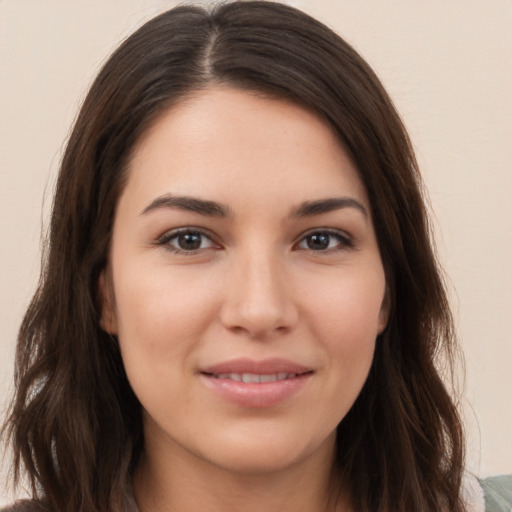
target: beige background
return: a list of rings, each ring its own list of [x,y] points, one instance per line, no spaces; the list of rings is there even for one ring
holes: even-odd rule
[[[411,133],[435,211],[441,257],[452,283],[453,302],[468,369],[464,405],[469,436],[469,468],[481,475],[512,472],[512,154],[512,2],[508,0],[306,0],[290,2],[323,20],[347,39],[367,58],[391,93]],[[139,24],[176,2],[151,0],[0,0],[0,404],[4,404],[9,392],[16,330],[37,280],[42,212],[46,220],[55,175],[64,141],[88,85],[108,53]]]

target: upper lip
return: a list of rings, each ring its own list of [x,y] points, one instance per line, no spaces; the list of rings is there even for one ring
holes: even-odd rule
[[[286,373],[291,374],[301,374],[311,372],[312,368],[304,366],[289,360],[278,358],[267,359],[258,361],[246,358],[237,358],[202,368],[200,373],[211,374],[225,374],[229,373],[242,374],[246,373],[251,374],[259,374],[263,375],[268,374]]]

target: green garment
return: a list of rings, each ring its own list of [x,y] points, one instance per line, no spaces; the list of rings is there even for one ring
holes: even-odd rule
[[[512,512],[512,474],[491,477],[479,481],[484,494],[485,508],[485,512]],[[11,507],[0,509],[0,512],[46,512],[47,510],[31,500],[25,500],[19,502]],[[137,512],[137,507],[132,496],[129,496],[125,504],[126,512]],[[478,504],[476,509],[471,509],[475,512],[484,512],[483,504]]]
[[[480,483],[484,492],[485,508],[485,512],[512,512],[512,475],[500,475],[480,480]]]

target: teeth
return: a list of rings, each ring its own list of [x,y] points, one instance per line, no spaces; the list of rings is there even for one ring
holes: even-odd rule
[[[220,374],[216,375],[217,378],[222,379],[227,379],[237,381],[242,381],[242,376],[241,374],[231,373],[223,373],[225,374]]]
[[[247,383],[260,383],[280,381],[287,379],[291,379],[296,377],[298,375],[293,373],[280,372],[276,374],[259,374],[245,373],[241,374],[237,373],[225,373],[213,375],[219,379],[224,379]]]
[[[246,373],[242,374],[242,381],[245,383],[259,383],[260,381],[260,375],[256,374],[255,374]]]

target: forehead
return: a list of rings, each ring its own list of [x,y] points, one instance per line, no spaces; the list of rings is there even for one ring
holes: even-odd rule
[[[244,201],[252,201],[255,206],[260,199],[297,202],[308,200],[311,196],[326,197],[338,194],[348,194],[367,203],[366,193],[351,159],[329,125],[312,112],[289,101],[258,96],[257,94],[225,87],[218,87],[201,91],[173,106],[158,118],[137,144],[130,161],[127,188],[136,192],[141,200],[150,201],[156,194],[169,193],[212,197],[228,204],[236,200],[237,192],[244,192]]]

